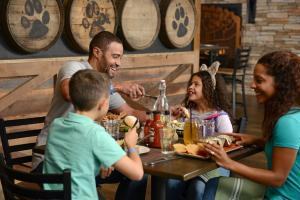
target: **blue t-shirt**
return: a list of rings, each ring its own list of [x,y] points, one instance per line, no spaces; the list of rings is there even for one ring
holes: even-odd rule
[[[300,144],[300,108],[291,108],[288,113],[279,118],[274,128],[271,139],[267,143],[265,147],[265,151],[267,160],[268,169],[272,169],[272,152],[274,147],[281,147],[294,149],[298,151],[297,154],[295,162],[292,167],[290,172],[284,184],[280,187],[268,187],[266,193],[267,198],[272,200],[291,199],[300,199],[300,154],[299,150]]]
[[[123,157],[125,153],[112,137],[105,131],[106,130],[91,119],[82,115],[70,112],[65,118],[57,118],[50,126],[46,149],[43,173],[62,173],[64,169],[71,169],[72,199],[75,200],[96,200],[98,197],[96,189],[95,176],[99,174],[100,166],[109,167],[114,164]],[[62,187],[61,185],[45,184],[45,189],[57,189]]]

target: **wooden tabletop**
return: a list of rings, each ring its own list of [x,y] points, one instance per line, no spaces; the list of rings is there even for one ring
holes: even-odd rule
[[[180,159],[171,160],[160,163],[153,165],[144,165],[144,169],[145,173],[156,176],[166,178],[170,178],[182,180],[186,181],[200,175],[212,170],[218,168],[217,164],[213,160],[209,159],[203,159],[187,157],[180,156]],[[233,159],[237,160],[252,155],[261,151],[262,150],[255,147],[244,147],[244,148],[231,152],[228,155]],[[157,159],[164,156],[160,153],[160,149],[152,149],[149,153],[141,156],[143,163],[148,162],[151,160]]]
[[[189,157],[177,156],[180,158],[176,159],[167,161],[153,165],[145,165],[145,163],[154,160],[156,160],[164,156],[159,149],[150,149],[152,150],[148,153],[141,155],[141,158],[144,164],[143,166],[145,173],[159,177],[166,178],[170,178],[182,180],[186,181],[200,175],[212,170],[218,168],[217,164],[213,160],[209,159],[205,159],[193,158]],[[263,150],[258,148],[253,146],[254,147],[245,147],[241,149],[228,153],[231,158],[237,160],[257,153]],[[33,148],[33,152],[37,153],[44,154],[45,149],[45,145]]]

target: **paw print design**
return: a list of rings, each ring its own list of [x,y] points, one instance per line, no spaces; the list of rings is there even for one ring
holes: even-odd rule
[[[42,3],[38,0],[26,0],[24,7],[25,11],[25,16],[24,14],[21,18],[21,23],[22,27],[26,29],[31,28],[29,32],[29,37],[35,39],[40,38],[44,36],[48,33],[49,29],[47,26],[50,20],[50,15],[48,11],[44,9]]]
[[[187,33],[188,30],[187,27],[189,23],[189,19],[184,9],[181,5],[180,3],[178,4],[176,4],[176,10],[174,16],[175,17],[173,21],[172,22],[172,26],[174,30],[177,30],[177,37],[184,37]]]
[[[89,34],[90,38],[92,38],[98,33],[105,30],[105,28],[103,25],[111,23],[109,17],[108,13],[103,9],[102,8],[100,9],[98,4],[94,1],[90,1],[87,5],[85,11],[85,16],[87,16],[82,19],[82,25],[87,31],[89,28]]]

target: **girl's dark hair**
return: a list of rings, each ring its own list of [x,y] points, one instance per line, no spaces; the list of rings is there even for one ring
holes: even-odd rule
[[[299,106],[300,82],[300,58],[296,54],[286,51],[277,51],[275,52],[269,53],[260,58],[257,63],[262,65],[266,68],[266,73],[274,78],[275,88],[275,93],[265,104],[264,118],[262,126],[265,137],[271,137],[273,129],[278,119],[287,112],[293,105],[298,104]]]
[[[216,74],[216,87],[214,90],[213,83],[213,82],[210,74],[206,71],[200,71],[193,74],[192,75],[188,83],[188,88],[191,84],[192,79],[194,76],[198,76],[201,79],[202,83],[202,90],[203,96],[207,102],[208,106],[211,108],[219,110],[223,110],[229,114],[229,116],[231,116],[231,112],[230,114],[231,108],[228,93],[225,82],[222,76],[218,74]],[[184,102],[185,106],[189,108],[193,108],[195,107],[195,103],[191,102],[188,101],[188,95],[186,95]]]

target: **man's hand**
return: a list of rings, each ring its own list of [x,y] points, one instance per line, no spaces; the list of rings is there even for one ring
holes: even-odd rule
[[[109,177],[107,176],[111,176],[110,175],[114,169],[113,167],[105,168],[101,167],[100,170],[100,174],[101,178],[104,178],[102,179]]]
[[[121,84],[114,84],[114,89],[115,87],[116,91],[124,94],[128,96],[132,99],[135,100],[139,100],[145,94],[145,90],[144,87],[138,84],[134,83],[123,83]]]

